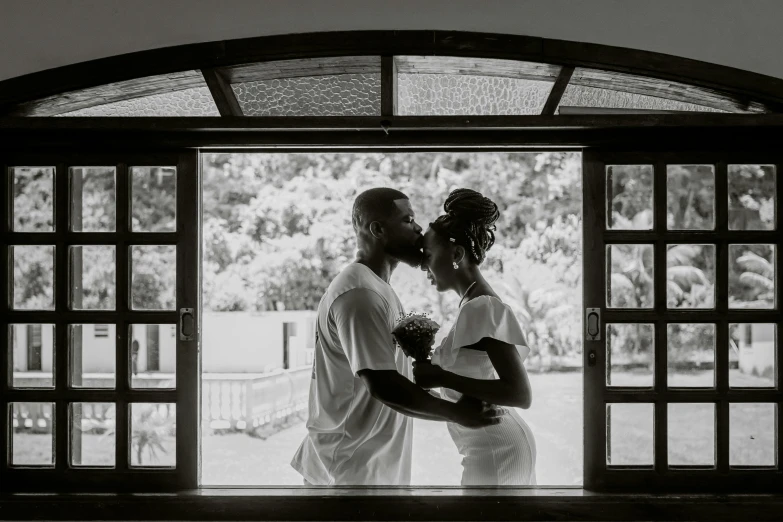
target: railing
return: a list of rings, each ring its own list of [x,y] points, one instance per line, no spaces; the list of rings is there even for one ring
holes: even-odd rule
[[[311,370],[310,366],[289,370],[278,370],[262,374],[204,374],[202,378],[202,427],[216,432],[225,431],[244,431],[250,433],[259,433],[289,423],[293,416],[302,417],[307,407]]]
[[[310,365],[289,370],[276,370],[271,372],[247,374],[225,374],[203,373],[202,378],[201,400],[202,406],[202,429],[215,433],[231,431],[239,431],[251,434],[262,434],[289,424],[295,418],[303,419],[307,408],[311,370]],[[16,403],[11,416],[14,432],[50,433],[53,425],[51,404],[46,403]],[[134,376],[134,387],[152,388],[173,387],[174,374],[152,373]],[[15,372],[14,381],[17,386],[37,388],[51,386],[51,376],[34,372]],[[114,376],[103,374],[85,374],[83,378],[95,387],[114,387]],[[82,409],[81,416],[83,425],[106,420],[107,413],[91,407]]]

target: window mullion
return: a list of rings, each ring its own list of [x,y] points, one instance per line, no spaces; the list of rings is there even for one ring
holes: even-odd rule
[[[667,388],[667,330],[666,315],[667,304],[666,295],[667,246],[666,241],[667,219],[667,190],[665,162],[659,161],[654,163],[653,182],[654,223],[653,227],[655,240],[653,274],[655,319],[654,324],[654,390],[660,394],[654,404],[654,439],[654,468],[659,473],[667,469],[668,441],[667,431],[668,421],[668,404],[663,393]]]
[[[115,429],[115,464],[117,472],[126,472],[128,468],[129,453],[128,404],[129,379],[128,298],[129,283],[128,272],[128,245],[124,240],[129,228],[130,182],[127,163],[117,164],[116,194],[116,215],[115,260],[115,303],[117,315],[116,326],[116,356]]]
[[[716,242],[716,260],[715,303],[716,311],[721,318],[716,322],[716,340],[715,369],[716,389],[718,396],[715,419],[716,439],[716,465],[719,472],[724,473],[729,472],[729,404],[727,394],[729,387],[729,324],[728,317],[729,311],[728,304],[729,282],[729,241],[727,237]],[[723,234],[728,232],[728,186],[727,163],[719,160],[715,165],[715,226],[718,233]]]
[[[68,434],[69,420],[68,403],[64,398],[68,390],[69,360],[68,331],[68,268],[67,236],[69,229],[70,202],[68,165],[60,163],[56,166],[55,183],[55,268],[54,284],[56,317],[55,324],[54,363],[53,367],[56,401],[53,427],[55,443],[55,468],[59,475],[65,472],[68,467],[69,438]]]
[[[394,116],[397,112],[398,90],[397,88],[398,76],[395,57],[391,55],[383,55],[381,58],[381,83],[380,87],[381,105],[381,117],[388,117]]]

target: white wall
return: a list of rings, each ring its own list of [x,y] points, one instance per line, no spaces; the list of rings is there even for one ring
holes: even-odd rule
[[[767,376],[774,375],[776,354],[775,353],[776,330],[774,324],[743,324],[740,336],[740,344],[739,367],[742,372],[753,375]],[[746,332],[749,327],[751,330],[751,344],[746,343]]]
[[[95,325],[89,324],[82,325],[82,371],[85,373],[100,373],[107,372],[116,374],[116,326],[112,324],[108,325],[108,335],[99,337],[95,336]]]
[[[314,326],[316,313],[312,311],[278,311],[262,313],[238,312],[203,312],[201,333],[202,373],[260,373],[283,367],[283,322],[296,323],[296,335],[289,336],[289,365],[293,368],[311,363],[314,340]],[[87,324],[82,326],[82,369],[85,374],[116,374],[116,326],[109,325],[108,337],[95,337],[95,325]],[[160,373],[176,373],[176,331],[174,325],[165,324],[159,326]],[[13,372],[27,372],[27,331],[25,325],[21,325],[13,330]],[[51,376],[53,359],[53,325],[46,325],[42,330],[42,372]],[[147,370],[147,343],[145,325],[132,325],[132,338],[139,341],[138,370],[141,375]]]
[[[779,57],[783,39],[780,23],[783,18],[783,0],[371,0],[0,0],[0,80],[67,64],[141,50],[199,42],[301,32],[392,29],[449,30],[507,33],[604,44],[666,53],[783,77],[783,61]]]
[[[292,367],[308,363],[305,350],[314,343],[314,322],[315,312],[303,311],[286,311],[282,312],[252,313],[248,312],[204,312],[202,318],[201,337],[202,373],[253,373],[266,371],[283,367],[283,322],[297,322],[297,336],[290,338],[290,363]]]

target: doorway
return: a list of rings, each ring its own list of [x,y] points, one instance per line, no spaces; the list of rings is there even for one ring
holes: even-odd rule
[[[540,485],[580,486],[583,475],[581,280],[582,196],[581,154],[577,152],[494,152],[461,150],[449,152],[202,153],[202,365],[201,484],[207,486],[249,485],[266,486],[301,485],[301,478],[289,463],[304,436],[313,347],[315,310],[328,282],[355,256],[350,211],[354,196],[372,186],[392,186],[408,194],[423,229],[440,214],[448,191],[469,186],[494,200],[500,209],[496,244],[489,252],[482,270],[524,326],[532,350],[526,364],[534,391],[533,407],[520,412],[536,434],[538,454],[538,481]],[[462,471],[459,455],[443,423],[414,421],[413,486],[459,486]],[[456,314],[458,297],[436,293],[420,270],[399,266],[390,281],[407,311],[427,312],[447,331]]]

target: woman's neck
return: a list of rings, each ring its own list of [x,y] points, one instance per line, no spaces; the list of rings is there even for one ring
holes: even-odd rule
[[[470,295],[474,295],[477,289],[485,284],[485,281],[478,267],[470,267],[468,270],[462,271],[457,275],[453,290],[456,292],[463,302],[470,299]]]

